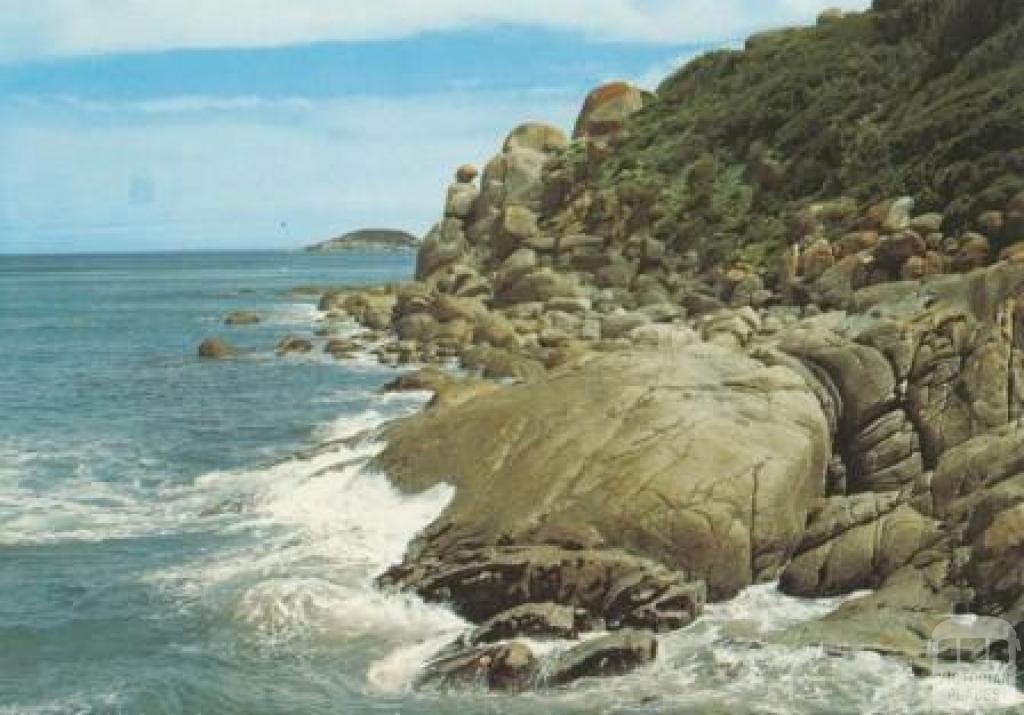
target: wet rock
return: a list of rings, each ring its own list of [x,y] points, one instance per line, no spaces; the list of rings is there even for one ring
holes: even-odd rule
[[[808,647],[824,646],[837,654],[860,650],[901,657],[912,662],[928,658],[929,637],[936,626],[957,610],[958,590],[945,584],[949,561],[938,557],[929,563],[918,566],[907,566],[889,577],[878,591],[847,602],[823,618],[794,625],[770,637],[771,641],[791,646]]]
[[[657,655],[657,640],[649,631],[625,630],[586,641],[556,656],[551,663],[544,663],[541,677],[544,683],[551,685],[564,685],[586,677],[610,677],[626,675],[654,661]]]
[[[233,346],[218,338],[207,338],[200,343],[197,349],[197,355],[202,358],[211,359],[224,359],[232,357],[236,355],[237,351]]]
[[[554,603],[527,603],[497,614],[484,622],[472,632],[469,638],[471,644],[489,643],[507,640],[517,637],[528,637],[532,639],[554,639],[575,640],[581,632],[594,629],[595,622],[585,610]]]
[[[224,324],[232,326],[241,326],[257,324],[261,322],[261,318],[260,314],[254,311],[242,310],[229,313],[224,319]]]
[[[513,642],[457,650],[453,653],[445,653],[427,663],[417,682],[417,687],[438,688],[443,690],[454,689],[477,688],[509,692],[519,692],[527,689],[535,682],[538,670],[538,662],[530,648],[525,643]]]
[[[313,349],[312,342],[306,339],[294,336],[286,336],[277,343],[275,349],[279,354],[298,353],[310,353]]]
[[[362,345],[358,342],[354,340],[345,338],[332,338],[327,341],[324,348],[324,352],[331,355],[336,358],[345,358],[350,357],[362,349]]]
[[[415,562],[407,562],[390,569],[379,578],[379,583],[386,588],[413,590],[428,601],[448,603],[457,613],[474,622],[481,623],[511,609],[527,604],[552,603],[583,611],[591,622],[603,621],[609,629],[642,628],[658,631],[674,630],[689,624],[702,612],[706,591],[702,583],[688,581],[684,575],[648,560],[614,550],[569,550],[552,546],[508,547],[461,549],[448,553],[423,552]]]

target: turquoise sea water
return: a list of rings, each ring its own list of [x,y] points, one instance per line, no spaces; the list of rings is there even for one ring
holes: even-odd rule
[[[732,603],[711,607],[698,625],[661,639],[658,663],[632,676],[517,697],[469,692],[442,694],[416,693],[410,686],[427,657],[466,626],[443,608],[373,590],[372,577],[401,556],[409,539],[443,509],[452,494],[444,487],[405,497],[364,465],[378,447],[371,433],[383,420],[419,409],[423,396],[383,396],[378,389],[394,373],[367,360],[336,362],[318,350],[309,356],[279,357],[272,347],[285,334],[313,336],[318,315],[311,301],[289,293],[295,285],[377,283],[409,276],[412,257],[400,255],[310,255],[278,253],[0,257],[0,713],[389,713],[930,712],[935,702],[907,667],[868,653],[833,659],[814,649],[792,650],[755,645],[766,632],[828,612],[836,603],[782,598],[771,585],[751,588]],[[208,363],[193,356],[199,340],[219,334],[245,350],[238,360]],[[229,328],[220,321],[227,311],[245,308],[260,311],[266,320],[258,326]]]
[[[408,277],[412,267],[409,255],[308,255],[277,253],[208,254],[0,258],[0,710],[58,712],[298,712],[341,708],[364,689],[348,665],[354,648],[365,661],[374,651],[357,644],[373,628],[342,624],[338,641],[317,645],[312,611],[346,605],[345,587],[358,588],[368,551],[379,546],[386,560],[405,537],[356,533],[346,555],[345,530],[363,527],[346,519],[346,503],[330,508],[343,492],[316,484],[308,469],[265,465],[413,406],[413,401],[384,400],[375,393],[391,372],[368,363],[352,367],[318,354],[304,359],[275,357],[273,344],[284,334],[311,335],[315,310],[311,302],[288,294],[299,283],[375,283]],[[194,357],[197,342],[214,333],[252,352],[233,362],[204,362]],[[238,308],[256,309],[266,317],[259,326],[229,328],[220,323],[224,312]],[[352,486],[346,497],[365,491],[367,509],[388,506],[382,482]]]

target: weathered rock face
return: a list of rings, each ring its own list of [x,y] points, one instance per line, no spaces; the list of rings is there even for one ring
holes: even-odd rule
[[[625,121],[629,116],[643,108],[645,99],[644,91],[625,82],[613,82],[598,87],[588,95],[574,128],[573,138],[599,138],[614,134],[622,130]]]
[[[622,631],[583,643],[561,654],[551,663],[544,666],[542,678],[545,684],[563,685],[585,677],[603,677],[625,675],[654,660],[657,653],[657,641],[650,633],[642,631]]]
[[[683,576],[651,561],[613,550],[569,550],[552,546],[502,547],[479,548],[464,543],[452,548],[440,549],[428,541],[413,546],[415,556],[381,576],[378,582],[385,587],[414,590],[427,600],[448,602],[464,617],[476,622],[483,622],[524,605],[552,603],[571,607],[586,614],[588,624],[602,624],[611,629],[632,627],[663,631],[679,628],[692,622],[702,611],[705,595],[704,584],[687,582]]]
[[[900,505],[896,493],[833,497],[813,514],[807,530],[794,558],[782,575],[780,587],[784,592],[799,596],[813,596],[838,595],[881,586],[889,576],[910,563],[913,558],[940,540],[939,522],[923,516],[910,506]]]
[[[415,276],[417,280],[428,280],[439,270],[461,259],[465,254],[467,247],[460,219],[450,219],[445,222],[434,227],[423,240],[422,244],[417,254]]]
[[[711,599],[727,598],[748,584],[778,577],[784,592],[811,597],[878,589],[817,622],[792,628],[781,636],[785,642],[839,644],[920,658],[931,626],[958,608],[1024,620],[1021,446],[1024,440],[1024,218],[1019,133],[1005,132],[1019,106],[1022,13],[1007,3],[949,0],[879,0],[868,14],[825,13],[818,28],[758,36],[743,53],[715,53],[665,81],[656,100],[621,82],[600,87],[588,97],[570,143],[558,129],[531,122],[513,130],[474,186],[475,171],[460,170],[445,200],[445,215],[421,246],[416,283],[388,296],[346,297],[331,304],[369,327],[392,328],[399,342],[381,349],[391,361],[456,360],[482,377],[522,382],[511,388],[423,373],[405,380],[437,394],[429,412],[392,426],[379,465],[407,490],[449,481],[457,487],[455,500],[380,583],[448,603],[481,627],[434,671],[443,683],[468,678],[498,689],[561,682],[532,652],[493,640],[518,636],[571,638],[590,628],[677,629],[699,614],[703,581]],[[836,85],[837,69],[862,60],[866,51],[874,58],[863,74]],[[998,69],[1007,102],[995,108],[985,99]],[[816,96],[805,109],[779,111],[779,97]],[[934,103],[953,94],[964,99],[954,108]]]
[[[503,144],[502,151],[507,152],[522,148],[547,153],[555,152],[563,148],[570,142],[562,130],[547,124],[536,122],[529,122],[521,125],[512,130],[506,138]]]
[[[813,500],[821,495],[832,438],[816,398],[800,376],[784,368],[769,368],[728,349],[699,345],[682,351],[611,355],[531,385],[508,389],[450,410],[421,415],[393,426],[379,464],[403,487],[417,490],[445,480],[459,488],[452,505],[415,548],[445,561],[469,543],[492,549],[500,544],[562,544],[587,549],[621,548],[654,558],[708,584],[710,596],[723,599],[752,582],[775,577],[796,547]],[[451,588],[444,594],[453,600],[464,597]]]

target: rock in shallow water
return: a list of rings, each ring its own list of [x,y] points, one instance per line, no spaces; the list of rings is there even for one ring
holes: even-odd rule
[[[235,348],[219,338],[207,338],[201,342],[197,349],[197,355],[202,358],[211,359],[223,359],[231,357],[237,354],[237,350]]]
[[[448,689],[480,688],[503,691],[522,691],[534,685],[538,669],[538,662],[530,648],[524,643],[513,642],[462,649],[455,649],[454,653],[443,653],[428,663],[416,684],[420,687]]]
[[[232,312],[225,316],[224,321],[226,325],[235,326],[240,326],[258,324],[261,320],[261,316],[254,311],[242,310]]]
[[[308,353],[312,351],[313,347],[312,343],[307,339],[294,336],[287,336],[279,341],[276,347],[276,351],[280,354],[299,353]]]
[[[558,655],[551,662],[542,664],[541,682],[548,685],[563,685],[585,677],[605,677],[625,675],[655,660],[657,653],[657,639],[648,631],[625,630],[586,641]]]
[[[560,652],[549,659],[539,659],[528,645],[521,641],[485,645],[465,646],[459,643],[452,644],[426,665],[417,682],[417,687],[438,688],[443,690],[475,688],[511,692],[519,692],[527,689],[563,686],[586,677],[610,677],[626,675],[655,660],[657,653],[657,641],[654,635],[647,631],[626,630],[589,639]]]
[[[428,601],[449,603],[460,616],[479,623],[526,604],[554,603],[585,611],[591,621],[602,621],[611,630],[632,627],[663,631],[678,629],[692,622],[702,611],[705,598],[704,583],[688,581],[684,575],[642,558],[611,550],[571,550],[550,546],[508,547],[450,551],[437,556],[420,553],[413,559],[391,569],[379,578],[379,584],[386,588],[413,589]]]

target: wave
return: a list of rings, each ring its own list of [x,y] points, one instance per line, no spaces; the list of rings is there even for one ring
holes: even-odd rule
[[[177,589],[190,598],[198,596],[247,629],[260,645],[275,647],[299,641],[338,642],[366,637],[395,643],[463,630],[465,623],[442,607],[428,605],[409,595],[380,593],[373,587],[373,577],[400,559],[412,538],[447,506],[454,490],[444,484],[414,496],[400,493],[385,476],[370,469],[367,463],[383,448],[374,433],[390,416],[410,411],[423,403],[407,396],[404,400],[382,398],[380,408],[336,420],[317,431],[322,444],[304,454],[260,469],[210,473],[196,482],[196,489],[207,501],[208,514],[222,516],[221,533],[244,537],[240,546],[220,550],[210,558],[165,570],[151,577],[153,584]]]

